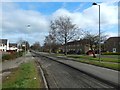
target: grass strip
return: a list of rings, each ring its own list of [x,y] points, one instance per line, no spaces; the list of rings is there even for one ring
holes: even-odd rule
[[[12,75],[11,73],[8,79],[7,78],[3,81],[2,88],[40,88],[41,86],[41,84],[37,69],[36,70],[36,65],[34,61],[29,61],[31,62],[21,64],[19,68],[18,68],[14,71],[13,71]]]
[[[67,55],[67,57],[76,58],[80,58],[92,60],[97,61],[99,61],[99,58],[94,58],[90,56],[86,56],[74,55]],[[112,58],[105,58],[101,57],[101,61],[105,62],[109,62],[120,63],[120,59]]]
[[[120,72],[120,65],[119,67],[120,61],[120,59],[106,58],[102,58],[100,63],[98,58],[94,58],[90,56],[78,55],[67,55],[68,58],[72,58],[77,61],[84,63],[90,64],[93,65],[107,68],[115,70],[119,70]],[[57,54],[57,56],[61,56],[66,57],[65,55],[61,54]]]

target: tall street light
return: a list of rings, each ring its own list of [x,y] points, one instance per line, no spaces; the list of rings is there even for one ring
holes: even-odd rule
[[[94,3],[91,5],[95,5],[99,6],[99,61],[101,61],[101,39],[100,36],[101,38],[100,33],[101,33],[100,30],[100,5],[96,4],[98,3]]]
[[[27,39],[25,42],[25,54],[27,51]],[[28,23],[27,27],[27,31],[30,27],[30,26]]]

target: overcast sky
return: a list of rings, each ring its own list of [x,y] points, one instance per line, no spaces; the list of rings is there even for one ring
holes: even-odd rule
[[[49,21],[59,16],[63,16],[63,15],[71,17],[73,23],[84,30],[88,30],[92,32],[93,33],[98,33],[98,20],[99,22],[98,15],[98,6],[92,6],[92,2],[2,2],[2,11],[0,14],[0,20],[3,22],[0,22],[1,25],[0,30],[2,33],[1,37],[0,38],[6,38],[10,40],[10,42],[16,42],[20,40],[21,39],[25,40],[26,38],[32,45],[35,41],[39,41],[42,45],[44,43],[44,39],[47,34],[48,36],[49,26]],[[101,31],[110,36],[118,36],[118,3],[116,2],[98,2],[99,5],[100,3],[101,9]],[[28,27],[26,26],[30,25],[30,27]]]

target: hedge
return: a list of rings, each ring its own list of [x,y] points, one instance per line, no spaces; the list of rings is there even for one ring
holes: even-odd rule
[[[17,58],[23,55],[23,54],[22,50],[21,52],[15,52],[11,54],[4,54],[2,57],[2,61],[7,60],[9,60]]]

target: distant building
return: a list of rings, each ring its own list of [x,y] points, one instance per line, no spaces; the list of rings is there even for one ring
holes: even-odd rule
[[[17,43],[9,43],[9,40],[7,39],[0,39],[0,52],[5,52],[14,51],[18,51]]]
[[[0,39],[0,51],[2,51],[7,52],[5,51],[9,50],[9,40],[7,39]]]
[[[81,53],[85,53],[90,50],[89,41],[86,39],[80,39],[82,40],[68,42],[67,45],[67,52]],[[63,51],[64,53],[64,45],[62,45],[59,49]]]
[[[18,49],[17,44],[15,43],[9,43],[9,50],[12,50],[17,51]]]
[[[108,38],[105,42],[105,47],[106,51],[115,53],[116,52],[120,52],[120,37],[112,37]]]

